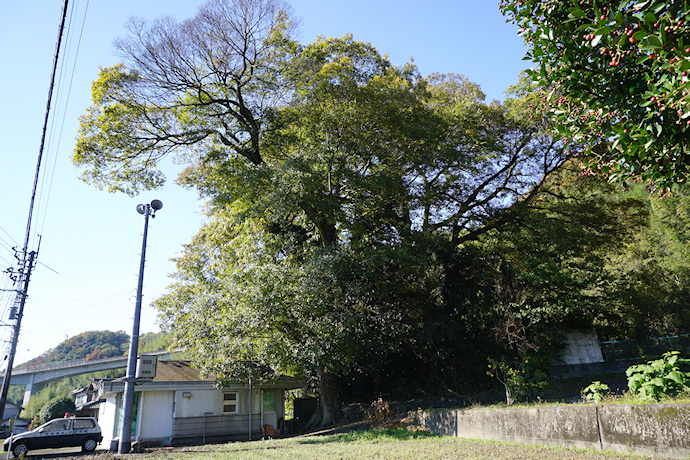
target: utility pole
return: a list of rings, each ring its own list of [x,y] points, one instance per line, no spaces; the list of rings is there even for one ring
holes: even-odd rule
[[[149,204],[140,204],[136,206],[137,212],[145,216],[144,227],[139,273],[132,334],[130,342],[127,371],[125,381],[124,402],[124,406],[118,450],[118,454],[126,454],[130,452],[131,448],[131,428],[133,415],[134,389],[136,381],[136,370],[137,364],[139,332],[145,261],[149,216],[155,217],[155,212],[161,209],[163,205],[160,200],[154,200]]]
[[[28,262],[23,268],[21,275],[21,284],[18,294],[18,302],[19,304],[12,336],[11,348],[0,395],[0,419],[4,413],[8,391],[10,383],[12,369],[16,351],[24,308],[26,302],[31,272],[33,268],[33,264],[37,254],[36,250],[29,253]]]
[[[13,333],[11,351],[8,359],[8,363],[3,382],[0,398],[0,423],[3,418],[9,384],[16,351],[23,312],[28,294],[29,280],[38,251],[28,251],[31,230],[31,226],[40,173],[53,93],[55,83],[60,51],[66,20],[68,0],[64,0],[54,58],[43,127],[29,208],[24,244],[20,264],[20,288],[18,292],[18,300],[19,306]]]

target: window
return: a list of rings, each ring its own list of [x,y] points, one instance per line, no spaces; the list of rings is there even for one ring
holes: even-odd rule
[[[266,412],[275,412],[275,393],[273,392],[264,392],[263,395],[263,411]]]
[[[223,414],[237,414],[237,392],[223,392]]]
[[[43,432],[65,431],[70,429],[70,424],[71,424],[70,420],[64,419],[58,419],[60,420],[55,420],[44,427]]]
[[[95,424],[93,420],[89,419],[75,419],[74,422],[74,429],[90,429],[95,427]]]

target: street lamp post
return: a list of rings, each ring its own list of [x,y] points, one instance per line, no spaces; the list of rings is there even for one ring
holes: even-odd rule
[[[137,363],[140,319],[142,298],[143,280],[148,228],[148,216],[155,217],[155,212],[161,209],[163,205],[160,200],[154,200],[149,204],[140,204],[136,206],[137,211],[144,216],[145,220],[137,291],[132,334],[130,342],[127,371],[125,381],[124,406],[120,435],[119,447],[118,452],[121,454],[129,453],[131,449],[131,431],[134,397],[134,390],[136,378],[136,369]]]

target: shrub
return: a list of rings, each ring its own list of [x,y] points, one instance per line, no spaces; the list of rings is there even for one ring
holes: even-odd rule
[[[608,392],[610,390],[609,386],[599,381],[594,381],[588,386],[582,390],[582,396],[585,401],[593,401],[598,404],[602,402],[604,398],[604,392]]]
[[[506,404],[510,405],[515,402],[524,400],[529,397],[533,397],[543,390],[547,383],[547,374],[537,366],[532,365],[530,359],[520,360],[511,364],[503,361],[496,360],[489,358],[487,375],[494,377],[504,386],[506,397]]]
[[[681,371],[680,364],[690,364],[690,360],[680,358],[680,354],[677,350],[663,354],[660,359],[643,364],[630,366],[626,371],[629,389],[632,394],[643,400],[653,400],[658,401],[664,396],[675,396],[684,392],[690,391],[690,388],[687,383],[689,377],[687,372]]]
[[[400,426],[393,412],[391,411],[390,404],[379,397],[378,399],[372,402],[371,407],[367,412],[368,418],[374,427],[380,427],[386,429],[394,429]]]
[[[75,405],[73,399],[70,397],[63,396],[55,398],[50,401],[42,408],[40,413],[41,423],[45,423],[53,419],[63,417],[65,413],[69,412],[72,413],[75,411]]]

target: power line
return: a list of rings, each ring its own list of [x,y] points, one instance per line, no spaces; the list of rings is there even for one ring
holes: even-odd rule
[[[55,53],[53,67],[49,89],[44,123],[30,203],[24,244],[20,262],[20,285],[21,291],[17,296],[18,309],[12,336],[12,342],[0,396],[0,414],[4,413],[8,389],[20,331],[23,312],[27,297],[29,282],[35,259],[38,251],[28,251],[29,242],[31,234],[31,225],[40,172],[48,125],[56,72],[59,60],[60,49],[64,30],[68,4],[68,0],[64,1]]]
[[[41,205],[44,210],[41,221],[40,228],[40,233],[43,233],[47,219],[48,211],[48,205],[50,200],[53,182],[55,174],[61,141],[64,130],[65,121],[73,84],[80,49],[89,5],[89,1],[87,0],[81,22],[81,26],[73,59],[73,63],[63,107],[62,113],[62,117],[55,147],[50,149],[55,153],[52,156],[52,165],[50,177],[47,183],[47,191],[44,195],[42,187],[41,192],[42,201]],[[58,87],[59,89],[62,85],[62,73],[68,60],[63,58]],[[73,22],[75,14],[75,8],[73,5],[70,15],[70,26]],[[74,35],[68,32],[68,44]],[[65,57],[70,54],[68,45]],[[61,106],[61,102],[57,102],[56,106]],[[53,123],[56,123],[56,117],[53,117]],[[62,96],[63,92],[59,92],[59,98]],[[46,174],[44,174],[44,184],[46,181]]]
[[[1,227],[0,226],[0,231],[1,231],[6,234],[15,245],[17,245],[20,243],[17,243],[14,239],[6,230]]]

